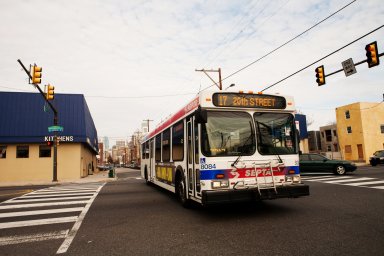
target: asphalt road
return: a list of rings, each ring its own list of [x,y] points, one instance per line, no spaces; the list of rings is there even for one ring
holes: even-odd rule
[[[244,255],[383,255],[384,247],[384,189],[348,185],[354,182],[328,183],[322,177],[327,175],[304,175],[302,179],[315,180],[304,182],[310,185],[311,196],[295,199],[281,199],[256,203],[225,205],[207,208],[195,204],[190,210],[181,207],[172,193],[154,186],[148,186],[139,176],[139,171],[127,169],[125,173],[118,173],[119,180],[104,185],[90,207],[66,253],[68,255]],[[2,255],[54,255],[65,239],[52,240],[0,246]],[[355,173],[340,178],[370,178],[384,183],[384,166],[359,168]],[[26,233],[41,233],[56,230],[70,229],[73,224],[64,223],[60,224],[24,228]],[[6,229],[8,238],[14,229]],[[2,218],[0,223],[14,219]],[[329,181],[339,178],[333,175]],[[5,236],[2,230],[0,237]]]

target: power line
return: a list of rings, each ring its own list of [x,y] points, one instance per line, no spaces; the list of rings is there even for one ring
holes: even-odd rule
[[[242,71],[256,63],[275,52],[285,46],[303,35],[314,28],[322,23],[335,15],[352,4],[353,3],[357,1],[358,0],[353,0],[353,1],[349,3],[343,7],[339,9],[335,12],[331,14],[322,20],[318,22],[303,32],[289,40],[273,50],[264,55],[256,60],[245,66],[236,71],[221,80],[223,81],[229,78]],[[214,86],[214,84],[203,89],[202,91]]]
[[[179,94],[175,94],[157,95],[139,96],[101,96],[89,95],[85,95],[85,97],[90,98],[99,98],[116,99],[134,99],[151,98],[156,98],[167,97],[171,97],[187,95],[194,95],[197,93],[181,93]]]
[[[308,65],[301,69],[282,79],[265,88],[262,90],[260,91],[262,92],[266,90],[291,77],[297,74],[311,66],[321,61],[345,48],[358,41],[367,36],[384,27],[384,25],[381,25],[381,26],[375,29],[347,44],[342,47],[323,57]]]

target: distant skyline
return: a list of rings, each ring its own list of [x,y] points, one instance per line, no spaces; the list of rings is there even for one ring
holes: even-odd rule
[[[122,0],[106,1],[94,0],[64,1],[54,0],[48,1],[37,0],[33,1],[0,1],[0,32],[2,36],[0,43],[0,91],[36,92],[17,62],[20,58],[25,65],[36,64],[43,67],[42,87],[49,83],[55,86],[55,93],[84,94],[100,137],[109,137],[111,144],[117,140],[128,140],[141,127],[143,120],[150,119],[150,129],[154,128],[160,121],[184,106],[201,90],[212,85],[212,81],[196,69],[221,69],[223,79],[248,65],[253,64],[223,81],[223,88],[236,84],[228,90],[259,91],[308,65],[382,25],[384,20],[384,6],[380,0],[357,1],[345,0],[336,1],[324,0],[293,1],[289,0],[236,0],[182,1]],[[384,64],[369,69],[366,63],[356,67],[357,73],[347,77],[343,72],[327,77],[325,86],[317,87],[314,69],[318,66],[324,65],[326,75],[341,68],[341,63],[351,57],[355,63],[365,59],[365,45],[376,40],[380,53],[384,51],[384,27],[264,92],[294,95],[298,111],[314,122],[307,130],[315,130],[335,121],[335,108],[357,102],[382,102],[384,89],[382,80]],[[350,5],[325,21],[264,58],[257,60],[350,3]]]

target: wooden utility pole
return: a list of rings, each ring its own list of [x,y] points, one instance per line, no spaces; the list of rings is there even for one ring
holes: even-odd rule
[[[218,70],[207,70],[203,69],[199,70],[195,69],[195,71],[200,72],[204,72],[217,87],[221,90],[222,90],[222,85],[221,72],[221,68],[218,68]],[[208,73],[206,72],[218,72],[219,74],[219,81],[218,83],[212,79]]]

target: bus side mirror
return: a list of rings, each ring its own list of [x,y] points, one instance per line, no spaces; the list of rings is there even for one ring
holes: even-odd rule
[[[201,124],[203,123],[207,123],[207,112],[206,110],[202,110],[200,106],[199,106],[197,110],[195,112],[195,120],[196,122]]]

